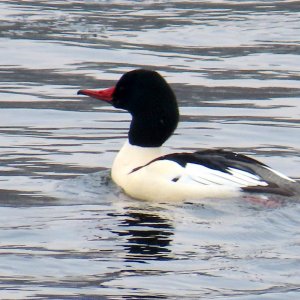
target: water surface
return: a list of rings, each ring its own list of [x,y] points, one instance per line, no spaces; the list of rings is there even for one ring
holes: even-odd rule
[[[0,299],[244,299],[298,299],[300,295],[299,203],[280,199],[257,202],[250,198],[203,200],[181,203],[146,203],[129,198],[110,181],[109,170],[114,157],[126,138],[130,116],[96,101],[77,96],[77,89],[109,87],[125,72],[137,68],[155,69],[165,76],[177,95],[181,113],[181,122],[176,133],[165,145],[168,150],[191,150],[220,147],[250,155],[295,178],[300,179],[299,138],[300,16],[300,3],[296,1],[133,1],[8,1],[0,2],[0,158]]]

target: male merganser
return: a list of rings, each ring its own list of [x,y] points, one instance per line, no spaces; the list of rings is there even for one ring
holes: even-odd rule
[[[127,141],[115,158],[111,172],[113,181],[123,189],[130,196],[138,199],[147,200],[174,201],[212,197],[230,197],[238,195],[242,192],[250,192],[271,193],[286,196],[292,196],[300,194],[300,184],[294,180],[247,156],[228,151],[218,149],[212,150],[202,150],[191,153],[183,153],[163,154],[162,145],[173,133],[177,126],[179,119],[179,113],[176,98],[168,83],[155,71],[139,69],[124,74],[114,87],[99,91],[91,90],[80,90],[78,93],[102,100],[111,104],[116,108],[127,110],[132,116],[128,137]]]

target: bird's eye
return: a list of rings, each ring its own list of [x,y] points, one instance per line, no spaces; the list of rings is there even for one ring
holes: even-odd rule
[[[125,91],[125,87],[124,86],[120,86],[119,89],[120,92],[124,92]]]

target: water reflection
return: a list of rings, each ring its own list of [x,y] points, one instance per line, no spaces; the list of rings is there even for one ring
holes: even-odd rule
[[[169,247],[172,240],[173,232],[174,229],[171,221],[161,215],[156,211],[150,212],[146,210],[145,212],[140,211],[130,208],[128,208],[124,215],[118,215],[118,218],[121,218],[120,230],[115,231],[119,236],[125,238],[125,242],[123,245],[126,251],[125,259],[128,261],[137,261],[142,262],[148,260],[162,259],[166,260],[171,259],[171,251]]]

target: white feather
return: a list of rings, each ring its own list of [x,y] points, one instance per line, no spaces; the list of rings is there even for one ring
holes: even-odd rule
[[[259,176],[253,174],[248,172],[233,168],[228,168],[230,173],[237,178],[239,178],[245,182],[246,186],[254,186],[258,185],[263,186],[267,186],[268,184],[260,179]]]
[[[184,175],[186,175],[181,179],[188,182],[187,177],[192,181],[195,181],[201,184],[210,185],[226,185],[234,187],[239,187],[254,186],[258,185],[262,186],[266,186],[267,184],[266,182],[262,181],[259,177],[247,172],[239,170],[233,168],[229,168],[229,173],[227,173],[213,169],[211,169],[201,165],[188,163],[186,166]]]

